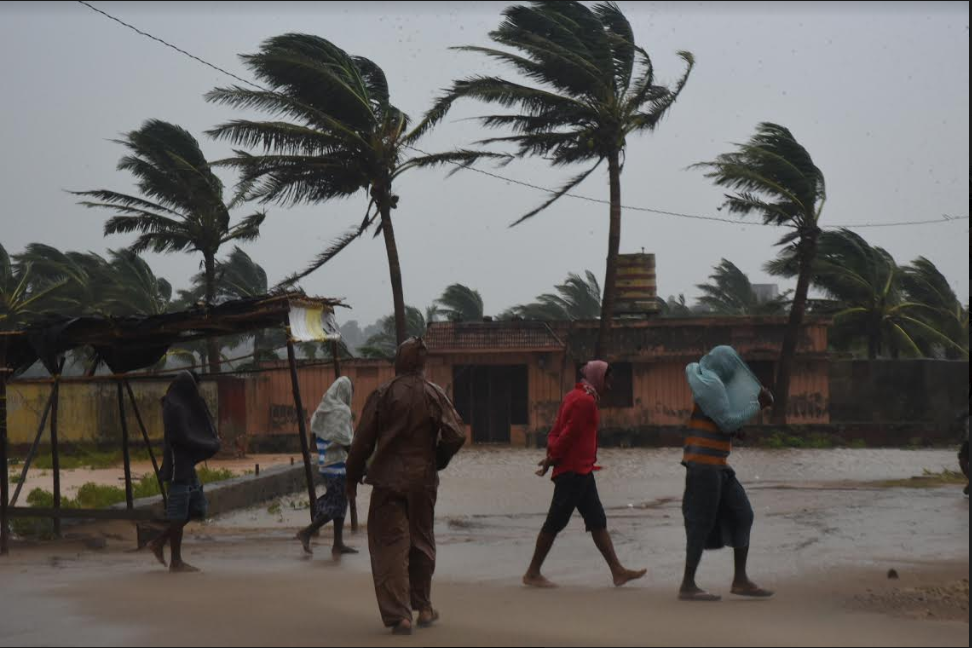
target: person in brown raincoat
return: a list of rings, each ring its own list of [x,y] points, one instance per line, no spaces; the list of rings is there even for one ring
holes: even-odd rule
[[[428,627],[440,618],[431,601],[431,588],[436,556],[434,529],[434,512],[439,482],[438,472],[444,469],[465,442],[464,427],[459,415],[443,391],[425,379],[426,347],[419,338],[406,340],[398,349],[396,359],[396,378],[375,391],[366,402],[347,463],[348,495],[353,499],[363,478],[373,487],[368,524],[369,545],[377,599],[383,623],[397,634],[410,634],[412,630],[412,611],[419,612],[418,627]]]

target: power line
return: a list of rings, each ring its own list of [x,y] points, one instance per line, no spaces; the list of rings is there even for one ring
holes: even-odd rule
[[[77,0],[79,4],[137,33],[181,54],[218,72],[256,89],[273,94],[278,94],[273,90],[252,82],[207,61],[181,48],[142,30],[98,8],[84,0]],[[755,226],[778,227],[769,223],[678,212],[637,206],[622,205],[622,210],[647,213],[700,221],[725,223],[740,226]],[[937,219],[884,223],[866,223],[843,225],[826,225],[824,229],[843,229],[886,228],[942,224],[956,221],[969,220],[969,216],[953,216],[945,215],[941,218]],[[556,190],[456,162],[449,162],[458,168],[474,172],[489,177],[549,194],[557,194]],[[610,201],[572,193],[565,193],[565,197],[603,205],[610,205]],[[407,147],[425,156],[429,154],[413,146]]]

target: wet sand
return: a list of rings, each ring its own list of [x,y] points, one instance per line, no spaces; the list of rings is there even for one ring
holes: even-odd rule
[[[740,452],[733,462],[751,496],[758,518],[753,547],[753,577],[780,594],[772,601],[727,600],[713,605],[682,604],[675,600],[684,543],[679,509],[682,472],[675,451],[604,451],[599,482],[620,556],[632,567],[649,567],[649,577],[629,588],[614,590],[597,553],[576,519],[551,553],[546,574],[563,586],[558,591],[530,591],[518,585],[550,497],[551,486],[529,471],[538,458],[534,452],[480,449],[464,453],[444,477],[439,506],[439,563],[434,595],[444,623],[408,639],[393,639],[379,625],[366,553],[335,564],[329,557],[329,530],[318,540],[318,557],[305,560],[291,535],[309,517],[299,497],[282,501],[280,509],[261,506],[191,529],[186,556],[206,573],[174,578],[156,568],[149,555],[127,553],[133,543],[126,525],[87,529],[109,540],[106,551],[88,551],[79,541],[33,546],[15,543],[13,557],[0,561],[0,645],[253,645],[579,645],[968,645],[968,503],[957,489],[888,489],[874,483],[953,467],[951,452],[844,451]],[[700,574],[701,584],[725,595],[732,574],[730,552],[707,553]],[[350,537],[351,544],[365,549],[364,534]],[[364,520],[368,490],[362,489],[360,506]],[[902,576],[897,582],[886,579],[892,567]]]

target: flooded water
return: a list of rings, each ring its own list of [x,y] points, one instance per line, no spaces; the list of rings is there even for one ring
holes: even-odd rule
[[[968,503],[959,488],[923,489],[885,488],[876,483],[956,469],[955,454],[948,451],[842,450],[743,451],[733,454],[732,464],[749,493],[758,518],[753,537],[753,572],[770,581],[845,566],[862,567],[968,557]],[[532,474],[542,453],[522,450],[477,448],[461,453],[443,476],[439,495],[437,533],[441,550],[439,572],[446,579],[511,582],[523,573],[550,501],[553,484]],[[684,472],[677,449],[602,450],[597,483],[619,554],[629,565],[648,567],[652,584],[673,587],[681,573],[684,547],[681,507]],[[284,540],[309,519],[305,497],[294,496],[278,503],[232,514],[212,523],[207,531],[218,537],[261,530],[262,534]],[[599,584],[607,574],[577,515],[569,529],[561,536],[548,562],[549,576],[567,584]],[[706,555],[701,575],[704,582],[726,583],[731,574],[731,553],[719,552]],[[358,495],[361,520],[367,519],[367,488]],[[367,570],[367,560],[356,567]]]

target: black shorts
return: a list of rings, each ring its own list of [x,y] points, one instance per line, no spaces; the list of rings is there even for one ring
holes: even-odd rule
[[[959,459],[962,461],[969,462],[969,443],[967,440],[961,447],[959,455]]]
[[[594,474],[582,475],[574,473],[567,473],[554,479],[555,490],[549,513],[542,532],[551,535],[557,535],[567,527],[575,510],[579,511],[583,517],[588,532],[602,531],[607,529],[607,519],[598,493]]]

